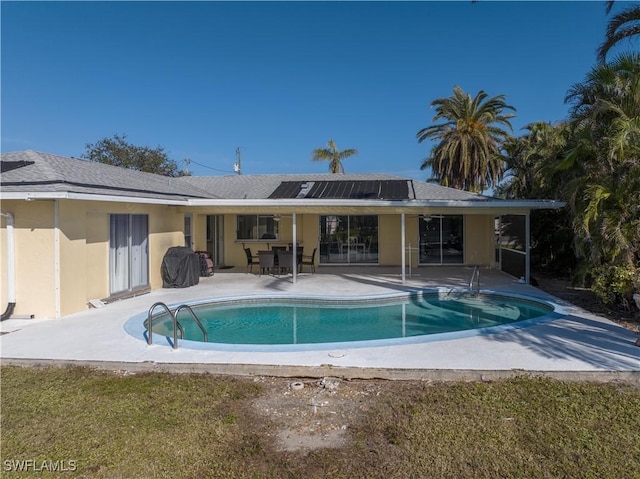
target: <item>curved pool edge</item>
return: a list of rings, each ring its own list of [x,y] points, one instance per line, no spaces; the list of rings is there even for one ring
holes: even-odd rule
[[[269,353],[285,352],[343,350],[421,344],[492,335],[535,326],[562,318],[571,312],[567,306],[548,299],[517,293],[496,290],[482,289],[478,293],[529,301],[544,305],[553,309],[550,313],[539,317],[490,327],[399,338],[342,342],[265,345],[216,343],[179,339],[179,348],[204,351]],[[466,293],[469,289],[434,288],[432,289],[419,289],[378,294],[351,296],[329,295],[313,295],[294,293],[236,295],[190,301],[189,306],[211,303],[231,303],[249,300],[258,301],[262,299],[275,300],[283,299],[294,300],[354,302],[381,301],[406,298],[419,294],[437,294]],[[147,343],[147,331],[143,324],[149,311],[134,315],[125,322],[123,328],[131,336]],[[173,346],[171,338],[155,333],[153,333],[153,345]],[[172,303],[166,305],[172,310],[185,303]]]

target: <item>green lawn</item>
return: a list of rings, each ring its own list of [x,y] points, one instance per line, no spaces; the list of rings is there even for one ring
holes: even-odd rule
[[[338,449],[318,449],[308,453],[279,452],[274,448],[271,422],[253,411],[250,403],[264,393],[263,386],[254,380],[204,375],[139,374],[125,375],[80,368],[28,368],[4,366],[1,371],[1,429],[2,477],[181,478],[417,478],[421,477],[480,478],[640,478],[640,390],[627,385],[568,382],[526,377],[483,383],[427,383],[415,381],[384,382],[381,393],[368,398],[368,414],[349,425],[349,443]],[[31,472],[15,472],[10,469],[29,464]],[[67,469],[48,473],[46,467]]]

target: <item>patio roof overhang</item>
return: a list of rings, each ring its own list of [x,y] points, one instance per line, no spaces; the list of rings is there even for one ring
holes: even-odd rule
[[[542,209],[558,209],[565,206],[564,202],[549,200],[508,200],[490,199],[478,201],[462,200],[390,200],[296,199],[191,199],[187,201],[190,209],[195,208],[206,210],[214,208],[221,213],[307,213],[311,214],[331,212],[336,213],[349,213],[355,210],[362,213],[395,214],[416,214],[448,211],[463,214],[525,214],[533,210]]]
[[[552,200],[505,200],[488,198],[484,200],[461,200],[427,199],[391,200],[354,199],[225,199],[164,198],[155,196],[108,195],[68,192],[5,192],[0,195],[2,200],[23,200],[27,201],[63,199],[85,201],[120,202],[180,206],[188,210],[196,209],[221,213],[301,213],[316,214],[329,212],[336,213],[347,213],[357,211],[361,213],[384,214],[425,214],[445,211],[460,214],[525,214],[533,210],[546,209],[559,209],[565,206],[564,202]]]

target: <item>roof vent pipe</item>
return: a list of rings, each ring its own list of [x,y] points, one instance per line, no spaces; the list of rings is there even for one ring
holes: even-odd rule
[[[14,229],[14,217],[12,213],[1,211],[0,215],[7,218],[7,222],[6,226],[7,232],[7,237],[6,241],[7,247],[7,285],[8,301],[7,308],[0,318],[0,321],[7,319],[13,314],[16,299],[15,296],[15,252]]]

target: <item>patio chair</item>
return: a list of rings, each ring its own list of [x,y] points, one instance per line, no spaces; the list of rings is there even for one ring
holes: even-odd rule
[[[258,262],[259,258],[255,256],[253,256],[250,248],[244,248],[247,260],[247,268],[246,273],[252,272],[252,266]]]
[[[302,263],[303,259],[303,247],[301,246],[296,249],[296,253],[297,257],[296,262],[298,272],[301,272]]]
[[[286,274],[290,272],[293,273],[294,264],[293,253],[292,251],[278,251],[278,269],[280,273],[284,272]]]
[[[275,266],[274,256],[275,256],[273,251],[258,251],[259,263],[260,271],[260,275],[265,272],[271,273]]]
[[[303,255],[301,263],[300,262],[301,268],[301,272],[302,270],[302,266],[307,265],[309,265],[312,274],[315,273],[315,256],[318,248],[314,248],[314,249],[311,256],[307,256]]]

